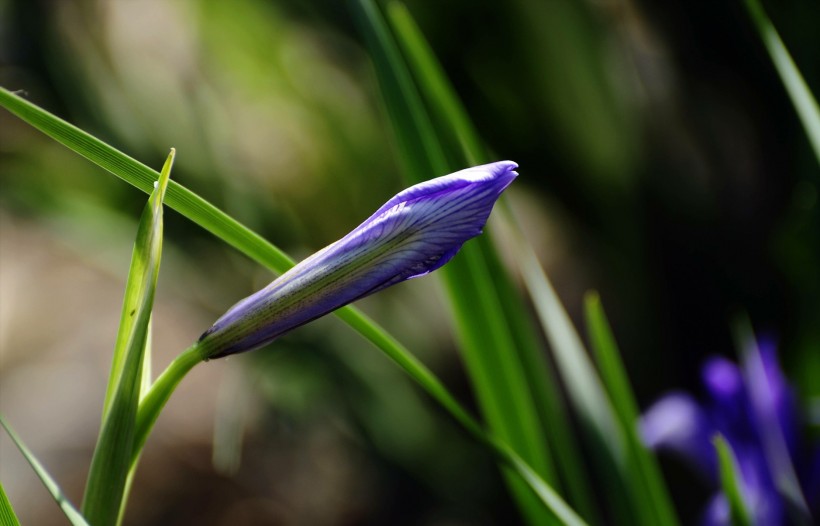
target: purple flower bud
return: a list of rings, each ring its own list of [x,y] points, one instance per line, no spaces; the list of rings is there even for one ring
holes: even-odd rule
[[[270,285],[233,306],[199,339],[199,347],[205,360],[257,349],[293,329],[354,301],[397,283],[426,274],[442,266],[456,254],[464,242],[480,234],[498,197],[517,175],[514,162],[502,161],[467,169],[413,186],[393,197],[364,222],[343,238],[304,260],[275,280]]]

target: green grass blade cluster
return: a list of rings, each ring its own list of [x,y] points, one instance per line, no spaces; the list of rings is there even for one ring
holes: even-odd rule
[[[641,444],[635,426],[639,415],[623,368],[613,370],[612,362],[621,363],[611,334],[607,333],[611,344],[598,357],[604,376],[602,383],[566,313],[532,253],[523,260],[528,262],[529,288],[539,291],[533,294],[536,304],[541,303],[545,330],[551,338],[558,361],[574,399],[589,423],[596,428],[600,443],[608,445],[622,477],[630,482],[632,504],[644,524],[675,524],[676,520],[669,496],[654,458]],[[385,8],[414,77],[447,153],[457,158],[459,148],[462,158],[470,164],[486,162],[478,137],[457,97],[407,9],[400,2],[389,2]],[[590,493],[583,480],[572,480],[572,473],[580,470],[577,461],[570,464],[576,469],[566,470],[570,494],[585,508]],[[538,375],[530,379],[535,392],[541,394],[545,379],[550,378],[550,371],[542,363],[526,359],[527,353],[521,354],[528,371],[539,371]],[[565,421],[542,411],[542,416],[550,425],[551,438],[570,436],[570,444],[576,446]],[[558,466],[577,456],[577,447],[563,447],[562,440],[553,439]],[[601,308],[594,310],[596,322],[605,321]],[[596,334],[602,336],[604,327],[598,322]],[[550,399],[557,399],[552,388]]]
[[[596,523],[600,522],[589,482],[586,477],[577,442],[572,432],[553,373],[546,360],[531,319],[522,306],[517,292],[491,250],[487,254],[492,261],[498,296],[514,338],[544,431],[541,438],[544,444],[548,445],[561,476],[559,481],[557,473],[547,480],[556,487],[564,485],[571,502],[586,517]],[[426,40],[404,4],[390,1],[386,7],[387,15],[421,94],[428,109],[433,123],[447,154],[462,166],[485,163],[489,161],[475,128]],[[499,208],[504,209],[504,197]]]
[[[720,480],[724,495],[728,501],[730,513],[730,519],[733,526],[752,526],[751,516],[744,500],[741,488],[741,476],[735,455],[725,438],[721,435],[716,435],[713,441],[718,458]]]
[[[145,208],[140,221],[134,247],[123,306],[124,326],[120,327],[110,378],[111,384],[106,392],[110,394],[108,406],[104,414],[101,430],[91,463],[82,509],[89,522],[101,526],[112,526],[119,523],[132,466],[131,457],[135,436],[138,408],[144,383],[145,354],[162,247],[163,213],[162,204],[168,183],[175,152],[172,150]]]
[[[5,526],[20,526],[20,523],[6,494],[1,482],[0,485],[0,525]]]
[[[608,494],[607,499],[618,522],[651,525],[656,524],[646,496],[635,490],[634,466],[626,450],[624,435],[628,433],[617,419],[612,403],[575,327],[531,248],[524,240],[514,220],[510,220],[511,236],[515,243],[515,258],[520,267],[523,279],[551,348],[559,372],[567,391],[571,405],[576,409],[595,453],[593,465],[599,478],[608,481],[606,485],[615,484],[624,485],[633,490],[616,496]],[[675,524],[674,519],[666,524]]]
[[[533,402],[527,396],[525,374],[520,361],[516,361],[515,344],[507,326],[489,269],[478,242],[469,243],[443,270],[454,316],[460,347],[483,413],[491,428],[541,474],[548,480],[552,479],[550,462],[542,446],[540,426]],[[404,172],[409,182],[414,183],[453,171],[456,167],[444,156],[444,149],[398,45],[382,14],[372,1],[358,1],[352,5],[370,52]],[[527,488],[513,478],[512,484],[522,510],[533,523],[550,521]]]
[[[554,484],[556,479],[547,440],[520,353],[526,333],[514,330],[522,327],[511,323],[511,318],[524,319],[522,304],[506,304],[515,295],[505,293],[510,287],[509,280],[493,249],[486,231],[483,236],[464,247],[459,255],[442,270],[456,324],[459,344],[479,402],[490,427],[531,465],[540,476]],[[429,106],[420,92],[422,73],[409,68],[398,41],[378,7],[371,1],[353,2],[354,11],[368,46],[405,174],[411,183],[466,167],[478,157],[465,155],[464,146],[447,139],[457,136],[436,125],[446,123],[448,119],[439,111],[443,106]],[[550,520],[529,491],[516,479],[510,480],[522,510],[530,522],[542,524]],[[438,83],[438,93],[443,93],[443,83]]]
[[[89,522],[77,510],[71,503],[54,480],[33,454],[11,428],[2,416],[0,416],[0,423],[40,479],[47,490],[52,496],[63,512],[70,523],[74,526],[88,526]]]
[[[436,400],[476,439],[490,448],[498,457],[503,464],[518,474],[549,512],[550,522],[568,525],[581,525],[586,524],[536,472],[515,452],[505,443],[486,433],[482,427],[455,398],[435,375],[415,357],[404,349],[396,340],[363,314],[359,312],[348,311],[342,314],[342,318],[352,326],[360,328],[365,336],[383,349],[389,358],[395,362]]]
[[[587,425],[594,429],[601,441],[610,451],[610,455],[620,464],[624,459],[623,431],[616,423],[614,411],[596,371],[572,322],[531,248],[523,242],[518,242],[516,258],[520,262],[523,277],[551,346],[559,369],[565,381],[571,400],[577,408]]]
[[[806,132],[816,157],[820,163],[820,109],[817,102],[775,28],[762,7],[760,0],[745,0],[746,7],[755,25],[757,31],[789,95]]]
[[[589,340],[600,371],[603,383],[612,401],[615,414],[625,439],[626,455],[624,473],[629,489],[629,494],[639,515],[646,524],[676,524],[677,520],[672,502],[654,455],[649,452],[640,440],[637,424],[640,414],[616,343],[597,292],[589,292],[585,299],[585,316]]]

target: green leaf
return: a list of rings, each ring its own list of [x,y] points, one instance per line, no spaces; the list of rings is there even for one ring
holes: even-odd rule
[[[533,467],[540,476],[555,484],[556,480],[548,445],[548,436],[544,433],[526,371],[520,355],[522,342],[513,329],[510,318],[518,318],[523,309],[513,306],[505,312],[509,279],[494,253],[488,231],[480,238],[465,245],[459,255],[440,271],[444,278],[456,324],[458,340],[472,383],[484,415],[492,429]],[[404,169],[409,181],[414,183],[464,167],[460,158],[463,151],[446,151],[446,142],[441,140],[426,108],[413,77],[390,30],[373,1],[361,0],[353,3],[354,12],[367,42]],[[522,511],[533,524],[543,524],[550,519],[529,491],[516,479],[508,479]]]
[[[342,316],[348,323],[361,329],[366,337],[377,344],[388,356],[404,370],[454,417],[475,439],[489,447],[503,463],[517,474],[549,512],[549,521],[554,522],[556,518],[560,524],[571,525],[581,525],[586,524],[561,498],[543,478],[531,468],[529,464],[503,441],[486,432],[482,427],[453,396],[436,376],[416,358],[399,344],[394,338],[372,322],[363,313],[347,311]]]
[[[154,283],[146,280],[145,276],[151,257],[149,244],[136,250],[140,242],[153,242],[153,236],[159,234],[159,247],[161,247],[161,239],[162,217],[161,206],[156,213],[153,206],[149,203],[148,207],[152,210],[150,217],[144,213],[142,221],[148,221],[155,219],[153,228],[159,228],[158,232],[150,232],[146,230],[146,237],[142,241],[139,236],[133,254],[125,291],[121,315],[103,407],[103,422],[120,381],[129,343],[133,337],[138,319],[137,313],[148,293],[148,288],[153,288]],[[140,381],[140,391],[145,392],[150,385],[150,353],[146,352],[143,359],[146,363],[142,370]],[[162,193],[167,187],[168,179],[176,150],[172,149],[162,173],[165,178],[162,184]],[[161,188],[157,181],[157,188],[152,196]],[[147,346],[150,340],[147,336],[145,340]],[[151,323],[144,329],[148,331]],[[156,262],[158,267],[159,253]]]
[[[73,125],[38,107],[4,88],[0,88],[0,105],[45,134],[128,183],[149,194],[153,191],[153,185],[159,178],[159,173]],[[254,260],[279,273],[283,273],[293,265],[293,260],[261,237],[194,193],[173,181],[169,181],[164,203]]]
[[[619,464],[623,463],[625,453],[623,432],[617,422],[614,410],[597,373],[571,320],[543,270],[535,254],[527,243],[519,239],[516,245],[516,258],[521,268],[522,275],[550,344],[570,399],[577,409],[587,425],[594,430],[608,448],[610,456]]]
[[[750,514],[743,497],[742,489],[742,479],[735,456],[730,446],[723,436],[719,434],[712,439],[718,456],[720,480],[724,495],[729,504],[731,523],[735,526],[752,526]]]
[[[399,2],[393,1],[386,5],[387,16],[396,35],[396,40],[400,45],[409,68],[429,111],[440,139],[445,146],[445,150],[463,164],[474,165],[488,162],[483,144],[473,126],[457,95],[450,84],[445,73],[405,5]]]
[[[624,474],[629,486],[631,500],[638,511],[640,517],[648,524],[674,525],[678,522],[664,481],[654,456],[646,449],[640,439],[638,432],[639,411],[615,340],[597,293],[591,292],[586,295],[585,302],[586,321],[591,347],[594,352],[604,385],[612,401],[615,413],[626,441],[627,456]]]
[[[20,526],[20,523],[4,490],[2,483],[0,483],[0,525],[5,526]]]
[[[764,10],[759,0],[746,0],[746,7],[755,25],[757,31],[784,85],[802,123],[818,161],[820,162],[820,111],[816,100],[776,30]]]
[[[134,443],[137,414],[145,375],[144,370],[150,320],[159,268],[162,244],[163,216],[162,203],[168,184],[175,153],[172,149],[142,215],[136,237],[123,305],[123,322],[117,340],[108,390],[110,394],[108,407],[104,414],[100,435],[93,456],[82,507],[84,515],[96,526],[112,526],[118,523],[124,507],[124,498],[132,465],[132,451]]]
[[[6,431],[25,458],[29,463],[48,491],[57,503],[69,521],[74,526],[88,526],[88,522],[74,507],[64,494],[57,484],[29,449],[25,446],[21,440],[14,432],[2,416],[0,416],[0,423]]]
[[[495,282],[501,309],[516,341],[516,345],[541,422],[542,442],[549,445],[568,490],[571,500],[583,515],[595,522],[601,522],[595,507],[595,499],[584,471],[580,452],[559,393],[555,376],[547,361],[528,309],[524,307],[517,290],[508,278],[507,273],[490,250],[485,254],[491,274],[497,278]],[[460,166],[490,162],[477,132],[446,75],[407,8],[401,2],[389,2],[386,6],[387,15],[410,70],[427,107],[446,154]],[[550,473],[544,473],[546,480],[557,487],[559,481]],[[505,211],[506,200],[503,196],[495,214]]]

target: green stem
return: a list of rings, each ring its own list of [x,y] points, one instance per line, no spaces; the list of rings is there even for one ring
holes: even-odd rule
[[[352,326],[378,347],[413,379],[480,443],[489,448],[503,464],[518,473],[553,514],[566,526],[586,526],[586,524],[538,474],[508,445],[489,433],[456,399],[434,374],[421,362],[392,337],[360,311],[349,309],[340,309],[337,313],[339,317]]]
[[[131,463],[133,469],[146,440],[152,429],[160,413],[178,384],[187,373],[197,364],[203,360],[198,345],[194,344],[178,356],[166,369],[152,386],[143,400],[139,404]]]

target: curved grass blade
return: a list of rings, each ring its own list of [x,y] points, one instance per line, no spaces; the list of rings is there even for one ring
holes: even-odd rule
[[[713,441],[718,457],[720,479],[723,492],[729,504],[731,525],[736,526],[753,526],[749,511],[743,497],[741,488],[742,480],[736,458],[730,446],[723,436],[719,434],[714,437]]]
[[[503,307],[502,292],[505,276],[491,272],[502,267],[493,261],[492,245],[486,233],[464,249],[442,272],[455,320],[460,348],[483,413],[491,428],[508,443],[545,479],[555,483],[556,479],[549,452],[547,438],[543,433],[524,367],[518,354],[519,343],[512,331]],[[429,178],[431,174],[455,170],[452,152],[445,152],[446,143],[440,139],[395,40],[380,11],[371,0],[353,1],[354,13],[368,45],[405,173],[413,183]],[[551,519],[518,479],[507,478],[522,511],[532,524],[547,524]]]
[[[161,174],[84,131],[35,105],[6,89],[0,86],[0,105],[51,138],[149,195]],[[194,193],[173,181],[169,181],[164,203],[184,216],[254,260],[263,264],[278,273],[283,273],[295,263],[286,254],[240,223]]]
[[[126,284],[121,315],[103,407],[103,423],[120,381],[129,344],[135,333],[135,326],[139,318],[136,314],[147,294],[147,288],[154,285],[145,279],[145,271],[150,262],[146,260],[146,252],[151,259],[150,250],[139,249],[135,247]],[[140,392],[145,393],[150,386],[150,318],[146,330],[146,349],[143,355],[143,365],[140,378]],[[155,191],[166,188],[176,150],[172,149],[158,182],[158,187]],[[160,238],[161,234],[162,215],[160,210],[155,216]],[[138,234],[137,242],[141,241]],[[145,215],[141,221],[146,221]]]
[[[553,458],[560,471],[561,479],[566,485],[571,501],[580,512],[594,523],[600,523],[594,496],[584,470],[580,452],[559,393],[554,373],[547,361],[528,310],[523,307],[518,294],[496,257],[495,265],[490,265],[492,273],[500,278],[495,282],[503,312],[511,328],[543,428],[543,443],[548,444]],[[419,89],[447,153],[461,164],[481,164],[489,161],[478,134],[442,68],[406,6],[394,0],[386,5],[387,16]],[[559,480],[544,478],[557,488]],[[504,209],[505,199],[502,195],[501,209]]]
[[[0,525],[5,526],[20,526],[20,523],[6,494],[1,482],[0,485]]]
[[[25,100],[4,88],[0,88],[0,105],[55,140],[130,184],[148,193],[159,176],[157,172],[87,133]],[[165,199],[165,204],[259,263],[277,273],[283,273],[293,265],[293,260],[260,236],[181,185],[170,180]],[[443,399],[437,385],[425,382],[433,373],[421,374],[408,364],[418,363],[414,356],[373,321],[356,308],[347,306],[335,312],[339,317],[397,363],[436,400],[455,416],[454,407],[458,407],[461,413],[468,414],[453,398]],[[155,382],[140,406],[131,461],[132,466],[159,413],[170,395],[183,376],[201,360],[193,348],[179,356]],[[559,516],[564,524],[585,524],[577,515],[558,512],[554,514]],[[543,490],[532,488],[542,504],[551,510],[552,503]],[[486,437],[478,423],[472,434]],[[528,486],[532,485],[532,478],[521,475]],[[533,471],[539,478],[542,471]]]
[[[379,347],[383,349],[389,358],[399,365],[404,370],[436,400],[476,439],[490,448],[500,460],[516,473],[526,483],[528,491],[532,491],[549,512],[550,524],[557,520],[560,524],[571,525],[581,525],[586,524],[543,479],[532,467],[504,442],[497,439],[485,431],[482,427],[456,399],[430,370],[414,356],[405,350],[394,338],[368,319],[365,315],[359,312],[345,312],[342,317],[352,325],[360,325],[368,331],[365,336],[372,341],[380,341]]]
[[[757,31],[785,87],[805,130],[818,161],[820,162],[820,110],[817,102],[775,28],[762,7],[760,0],[745,0],[746,8],[755,25]]]
[[[124,498],[132,465],[131,454],[134,442],[137,414],[144,378],[145,354],[162,247],[163,212],[162,201],[166,191],[175,154],[172,149],[141,217],[133,252],[124,302],[125,327],[121,327],[115,357],[112,367],[111,380],[114,386],[109,385],[110,401],[104,416],[100,434],[92,460],[82,507],[84,515],[96,526],[113,526],[119,522],[120,515],[124,508]]]
[[[405,5],[401,2],[391,1],[386,6],[386,13],[414,79],[418,84],[420,94],[423,96],[440,137],[448,152],[459,152],[459,162],[470,165],[481,164],[488,161],[484,153],[484,147],[469,118],[448,80],[445,73]]]
[[[644,446],[639,437],[637,424],[639,417],[639,411],[616,343],[597,293],[592,291],[585,296],[585,316],[591,348],[594,352],[604,385],[612,401],[614,410],[624,436],[627,454],[626,475],[632,499],[641,516],[650,524],[674,525],[678,522],[668,491],[655,458]]]
[[[90,526],[87,520],[80,514],[63,493],[59,486],[31,452],[14,432],[2,416],[0,416],[0,423],[25,458],[29,463],[48,491],[60,507],[66,517],[73,526]]]
[[[550,344],[560,372],[573,403],[586,423],[590,426],[608,447],[610,456],[619,464],[624,463],[624,438],[611,403],[605,392],[603,385],[570,318],[529,245],[519,239],[516,252],[516,260],[520,263],[522,275]]]

